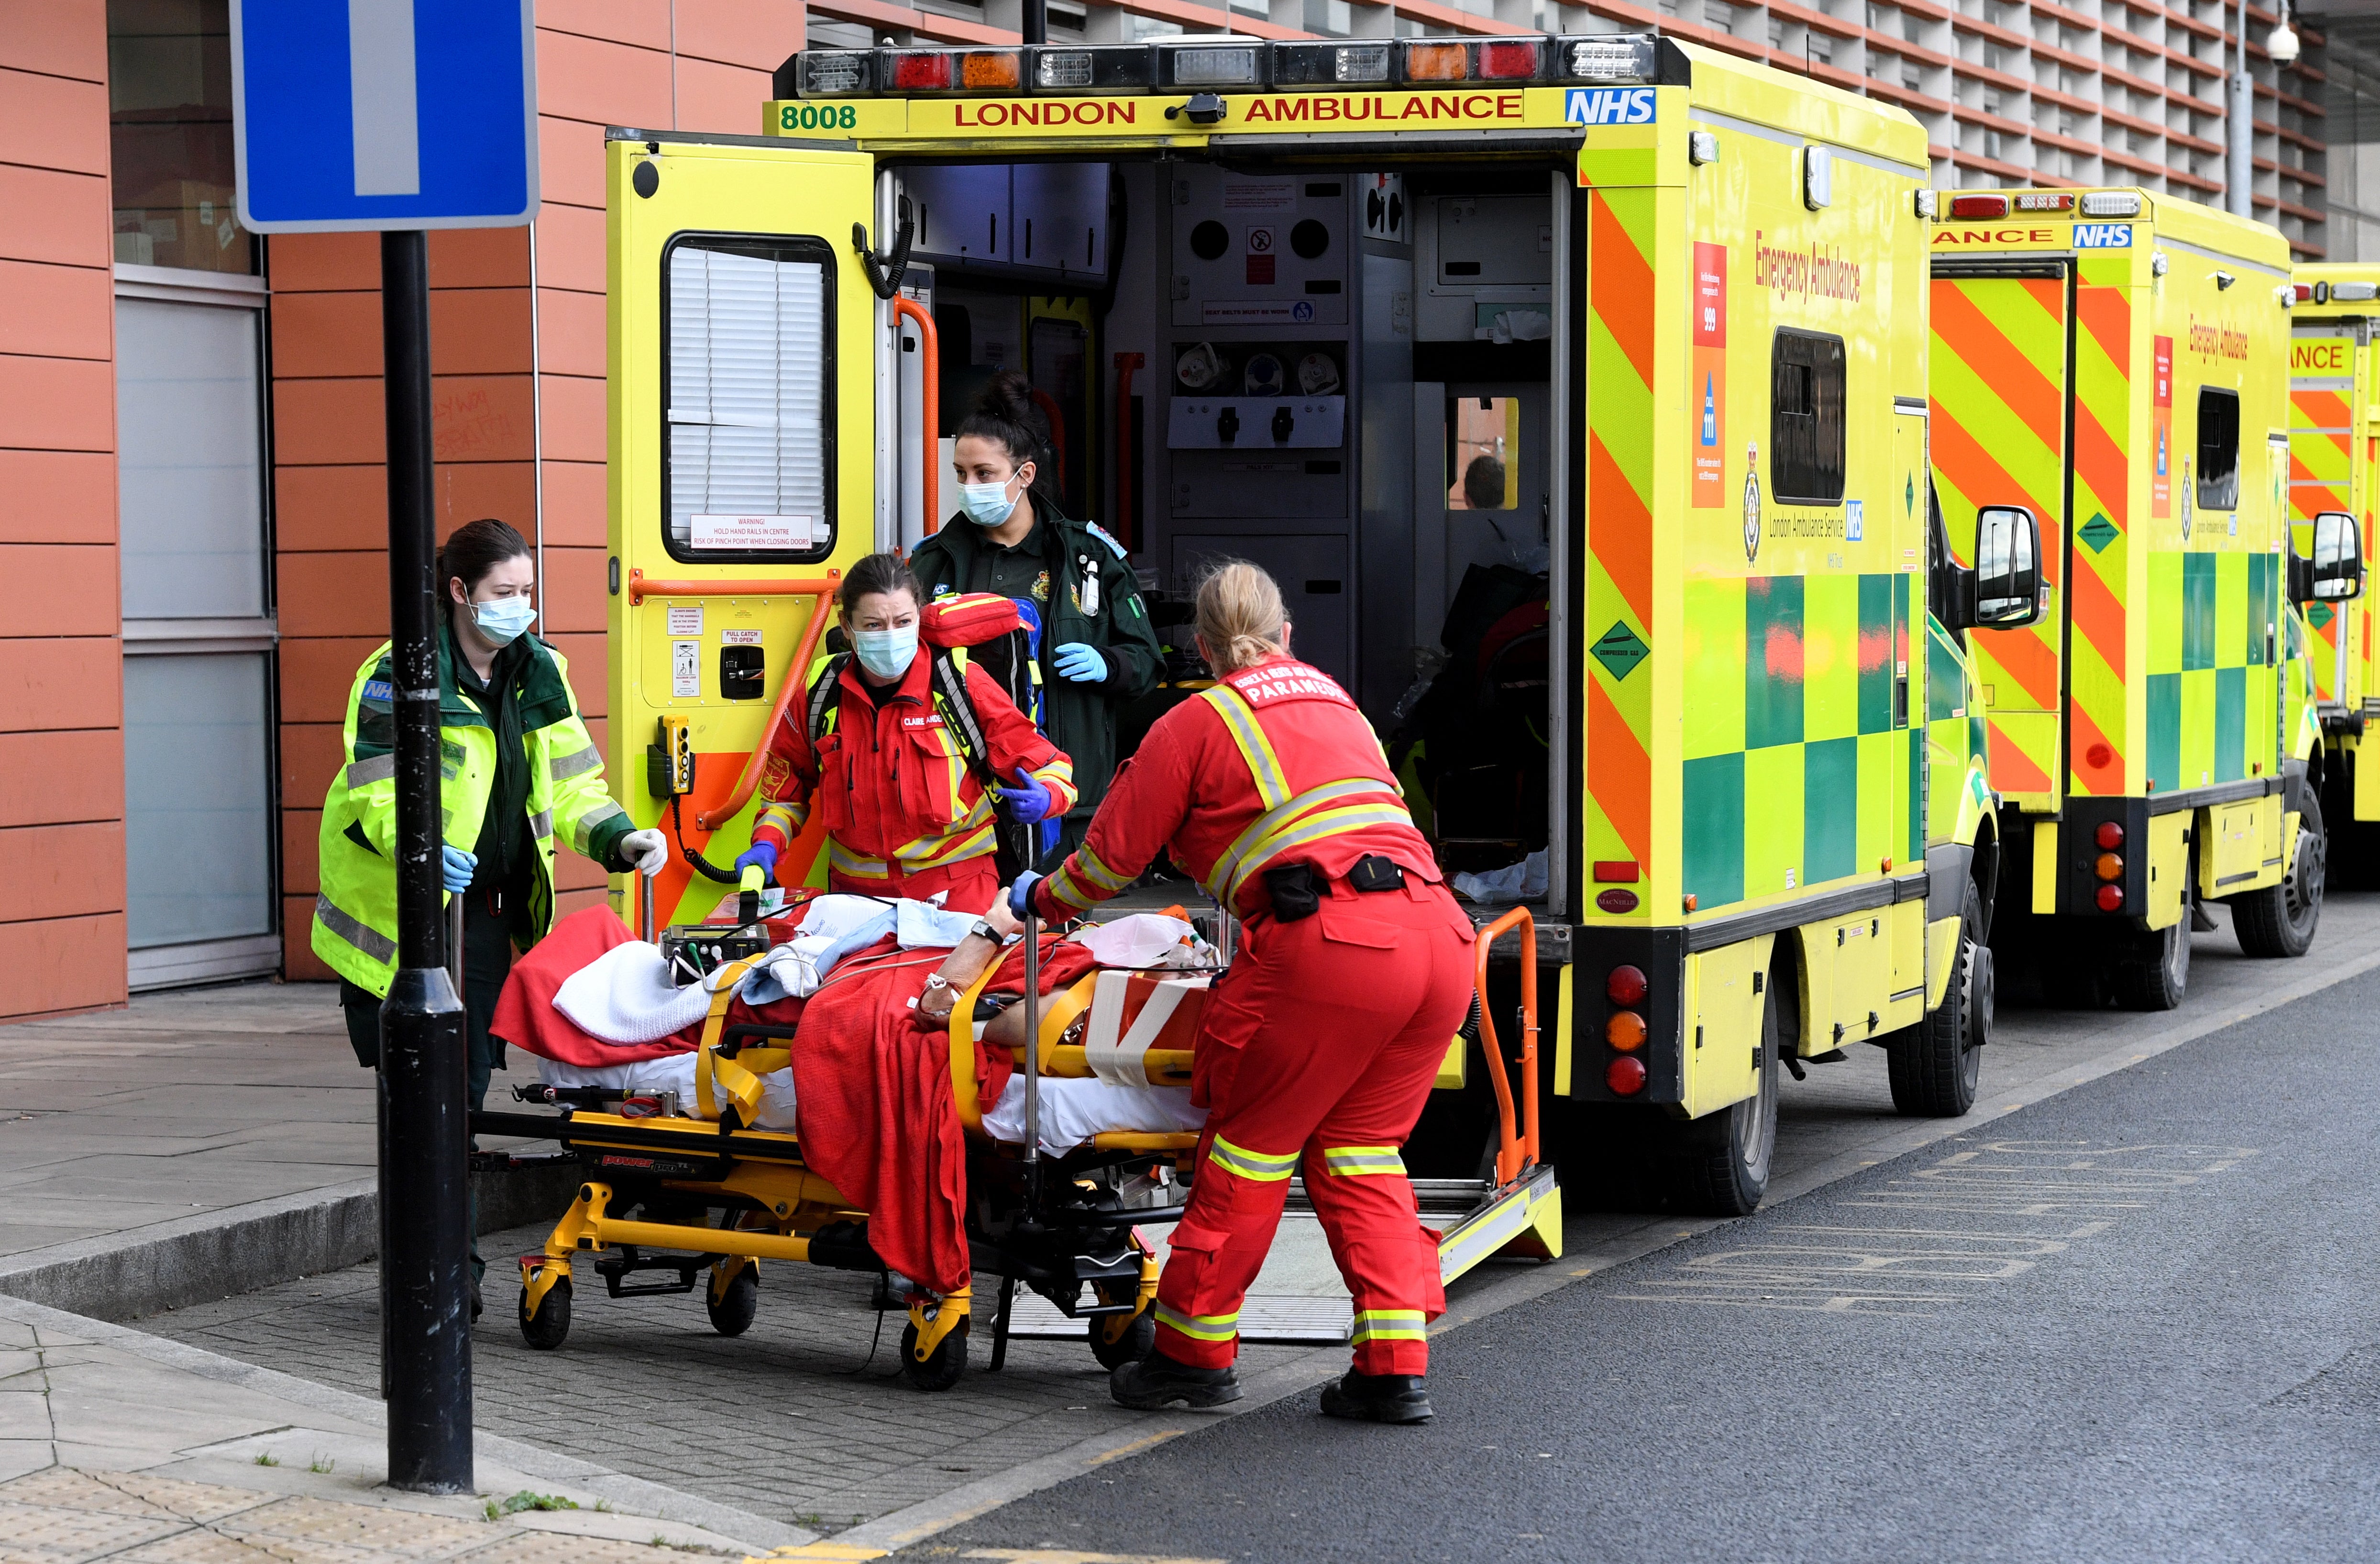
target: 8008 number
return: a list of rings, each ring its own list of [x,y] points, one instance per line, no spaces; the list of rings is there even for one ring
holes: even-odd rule
[[[856,128],[856,107],[849,104],[784,104],[780,113],[780,128],[784,130],[806,129],[852,129]]]

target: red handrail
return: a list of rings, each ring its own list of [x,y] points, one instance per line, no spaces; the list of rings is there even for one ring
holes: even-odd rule
[[[1132,383],[1135,372],[1146,364],[1146,355],[1136,352],[1119,352],[1113,356],[1117,376],[1116,425],[1116,487],[1114,511],[1116,535],[1128,549],[1138,548],[1137,518],[1132,507],[1133,432],[1131,416]]]
[[[939,334],[930,312],[905,295],[896,295],[892,301],[895,317],[906,317],[917,324],[920,335],[923,449],[921,460],[923,524],[926,535],[937,532],[941,519],[939,512]]]
[[[1536,954],[1533,916],[1525,907],[1513,909],[1478,931],[1475,942],[1476,983],[1482,1049],[1487,1060],[1499,1109],[1500,1138],[1495,1178],[1500,1188],[1511,1183],[1524,1170],[1540,1162],[1541,1147],[1536,1057],[1538,1028],[1536,996]],[[1522,1125],[1516,1135],[1513,1097],[1496,1032],[1488,996],[1488,959],[1495,938],[1516,926],[1522,931],[1521,976],[1523,1046],[1520,1066],[1523,1074]]]

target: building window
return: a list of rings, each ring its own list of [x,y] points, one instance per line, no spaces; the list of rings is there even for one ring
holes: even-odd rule
[[[1838,336],[1786,328],[1778,330],[1772,345],[1772,482],[1779,502],[1832,505],[1843,500],[1845,466],[1846,360],[1843,341]]]
[[[257,271],[257,245],[236,218],[228,0],[110,0],[108,61],[115,261],[128,263],[248,275]]]

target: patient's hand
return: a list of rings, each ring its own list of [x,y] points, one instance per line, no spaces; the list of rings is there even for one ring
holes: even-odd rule
[[[1008,887],[1002,887],[985,916],[985,920],[1004,941],[1017,935],[1022,931],[1022,923],[1010,909]]]

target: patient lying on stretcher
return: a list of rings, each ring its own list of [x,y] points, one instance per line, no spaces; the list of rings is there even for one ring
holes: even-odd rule
[[[1026,1040],[1018,925],[1001,898],[986,918],[996,938],[969,932],[974,921],[922,903],[830,895],[808,905],[798,938],[777,947],[742,981],[724,1022],[798,1028],[793,1048],[832,1044],[817,1028],[850,1032],[859,1008],[943,1040],[960,1000],[997,960],[1002,966],[974,1004],[981,1126],[993,1140],[1020,1144],[1025,1137],[1025,1085],[1011,1065]],[[540,1057],[545,1084],[630,1092],[697,1117],[697,1052],[714,995],[704,984],[673,984],[656,947],[633,940],[606,909],[568,917],[514,970],[492,1031]],[[1123,1001],[1088,1004],[1099,969],[1203,966],[1212,959],[1183,921],[1146,915],[1046,943],[1042,962],[1043,1013],[1054,1003],[1071,1014],[1064,1043],[1091,1045],[1092,1077],[1044,1076],[1039,1084],[1039,1139],[1044,1152],[1059,1155],[1104,1130],[1194,1131],[1205,1119],[1183,1086],[1150,1083],[1124,1033],[1138,1030],[1143,1051],[1164,1018],[1135,1028],[1125,1023]],[[799,1128],[794,1068],[765,1074],[754,1128],[783,1130]],[[1164,1029],[1168,1046],[1188,1047],[1181,1022]]]

